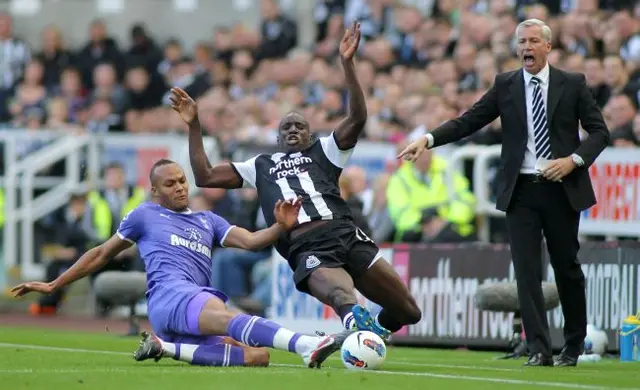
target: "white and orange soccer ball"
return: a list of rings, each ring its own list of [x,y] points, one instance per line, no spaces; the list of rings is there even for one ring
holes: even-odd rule
[[[357,331],[347,337],[341,348],[341,358],[344,365],[347,369],[358,370],[376,370],[381,368],[386,358],[387,349],[383,340],[377,335],[369,331]]]

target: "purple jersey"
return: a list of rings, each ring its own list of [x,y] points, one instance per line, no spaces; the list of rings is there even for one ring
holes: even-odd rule
[[[121,238],[136,244],[139,252],[145,264],[147,279],[147,298],[150,317],[154,316],[154,312],[159,314],[167,308],[176,306],[180,300],[199,291],[207,291],[217,295],[218,291],[211,287],[211,263],[212,247],[223,246],[226,236],[233,226],[224,219],[210,211],[200,212],[185,211],[180,213],[169,210],[155,203],[145,202],[124,217],[116,234]]]

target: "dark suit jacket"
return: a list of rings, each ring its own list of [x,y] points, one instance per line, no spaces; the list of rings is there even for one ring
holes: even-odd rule
[[[574,211],[581,211],[594,205],[596,201],[589,174],[587,169],[609,143],[609,133],[600,110],[587,85],[583,74],[565,72],[550,66],[547,111],[550,141],[553,158],[567,157],[574,153],[578,154],[585,162],[584,167],[577,168],[561,181]],[[499,116],[501,120],[502,134],[502,149],[498,175],[497,210],[507,211],[524,157],[528,138],[526,101],[523,70],[520,69],[498,75],[489,91],[464,114],[443,124],[431,133],[434,139],[434,147],[457,141],[472,134],[493,121]],[[579,121],[589,137],[581,143],[579,137]]]

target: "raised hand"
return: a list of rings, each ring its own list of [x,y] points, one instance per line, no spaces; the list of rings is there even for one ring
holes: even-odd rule
[[[26,282],[28,283],[23,283],[14,287],[10,290],[11,294],[15,297],[21,297],[31,292],[39,292],[43,294],[51,294],[54,290],[53,286],[49,283],[37,282]]]
[[[300,209],[302,205],[302,198],[298,197],[297,199],[284,201],[279,199],[274,208],[274,214],[276,221],[284,226],[286,230],[290,230],[297,225],[298,215]]]
[[[198,114],[197,105],[195,101],[183,90],[180,88],[176,87],[171,89],[170,102],[171,100],[171,108],[177,112],[185,123],[190,124],[196,119]]]
[[[347,29],[340,43],[339,50],[340,55],[344,61],[348,61],[352,60],[358,48],[361,36],[360,26],[359,22],[354,22],[352,29]]]

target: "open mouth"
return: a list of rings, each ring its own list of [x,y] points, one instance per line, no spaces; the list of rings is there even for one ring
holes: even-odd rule
[[[526,66],[530,66],[534,64],[535,62],[535,58],[533,55],[529,54],[525,54],[523,57],[523,61],[525,65]]]

